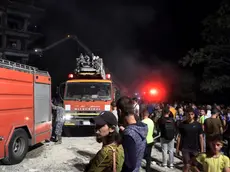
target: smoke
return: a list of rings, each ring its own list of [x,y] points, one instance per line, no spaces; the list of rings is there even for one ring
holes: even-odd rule
[[[141,77],[142,75],[147,74],[148,70],[148,68],[143,62],[143,61],[137,59],[141,56],[141,53],[137,50],[126,50],[121,47],[118,47],[104,56],[108,57],[110,57],[105,59],[105,63],[110,67],[109,70],[115,75],[119,78],[121,78],[123,83],[127,86],[129,85],[130,86],[136,79]]]
[[[46,43],[48,44],[57,40],[60,39],[67,34],[76,34],[95,54],[99,54],[104,60],[106,66],[113,75],[130,90],[134,91],[134,90],[143,85],[146,80],[155,81],[163,81],[169,85],[179,76],[177,68],[173,63],[161,60],[157,55],[152,55],[152,57],[146,58],[137,45],[138,40],[138,36],[144,34],[144,29],[157,19],[157,11],[150,6],[123,5],[108,2],[107,4],[91,3],[86,4],[78,2],[75,0],[69,0],[65,2],[61,0],[57,0],[47,12],[46,16],[43,20],[44,30],[46,34]],[[54,59],[61,62],[58,63],[65,66],[66,74],[72,70],[75,59],[78,55],[76,49],[70,49],[68,44],[63,43],[62,47],[60,46],[63,50],[68,51],[68,53],[61,52],[60,48],[56,54],[53,50],[50,59]],[[56,73],[58,67],[56,64],[55,68],[49,67],[50,70],[54,70],[54,75],[61,76]],[[62,62],[63,54],[66,56]],[[72,43],[72,47],[76,43]]]
[[[161,83],[167,89],[167,93],[170,93],[174,84],[178,81],[181,75],[179,70],[177,64],[165,60],[161,60],[156,54],[151,57],[151,63],[147,64],[142,55],[140,51],[136,50],[126,50],[121,47],[119,47],[110,52],[106,56],[111,58],[105,60],[107,65],[112,73],[112,77],[114,75],[121,80],[125,87],[131,92],[137,92],[141,90],[146,84],[151,83]]]

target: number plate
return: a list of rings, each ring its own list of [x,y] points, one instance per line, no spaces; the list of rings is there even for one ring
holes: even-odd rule
[[[65,122],[64,125],[67,126],[71,126],[75,125],[75,123]]]
[[[90,121],[83,121],[83,125],[91,125]]]

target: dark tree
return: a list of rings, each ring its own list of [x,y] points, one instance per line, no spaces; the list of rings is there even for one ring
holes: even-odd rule
[[[180,62],[183,66],[202,67],[202,81],[200,86],[201,90],[209,92],[219,91],[230,88],[230,3],[227,1],[222,1],[219,8],[216,13],[209,16],[202,22],[204,29],[202,33],[202,37],[205,43],[205,47],[198,49],[191,49],[188,53]]]

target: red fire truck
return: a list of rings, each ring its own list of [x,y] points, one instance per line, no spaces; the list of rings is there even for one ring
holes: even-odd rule
[[[65,127],[71,126],[94,125],[90,122],[90,118],[99,115],[100,112],[105,110],[110,112],[111,108],[110,105],[113,100],[115,100],[116,90],[112,81],[110,74],[106,74],[102,58],[93,55],[90,57],[87,55],[83,56],[82,53],[78,59],[77,57],[77,67],[74,73],[69,75],[69,80],[62,84],[65,85],[63,102],[64,104],[66,113],[64,117],[65,121]]]
[[[25,157],[29,147],[50,138],[52,128],[51,119],[51,79],[48,72],[38,70],[37,68],[13,62],[1,59],[0,60],[0,159],[6,164],[16,164],[21,162]]]

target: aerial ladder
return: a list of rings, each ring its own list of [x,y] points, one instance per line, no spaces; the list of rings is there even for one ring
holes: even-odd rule
[[[91,50],[79,40],[79,38],[75,35],[67,35],[66,37],[58,41],[57,41],[50,45],[44,48],[36,48],[34,49],[34,53],[39,55],[42,56],[43,54],[43,52],[47,51],[59,45],[60,44],[65,42],[69,40],[73,40],[76,41],[79,46],[84,49],[84,50],[87,54],[88,55],[92,58],[93,54]]]
[[[42,56],[43,56],[43,52],[47,51],[59,45],[60,44],[65,42],[69,40],[73,40],[76,41],[79,46],[85,51],[86,55],[80,54],[80,57],[76,58],[76,65],[75,74],[79,76],[82,75],[97,75],[101,77],[102,79],[106,79],[105,68],[103,63],[103,59],[98,56],[95,56],[92,52],[87,46],[82,43],[76,35],[66,35],[68,36],[42,49],[40,48],[36,48],[34,49],[34,53],[39,55]]]

